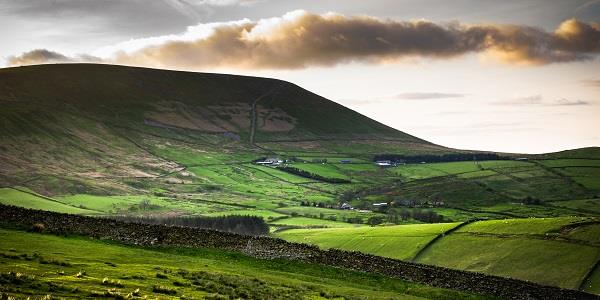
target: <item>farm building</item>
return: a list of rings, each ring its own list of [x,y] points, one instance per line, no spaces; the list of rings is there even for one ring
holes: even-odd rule
[[[382,167],[388,167],[392,166],[392,162],[389,160],[379,160],[375,162],[376,165]]]
[[[279,165],[283,163],[284,162],[282,159],[278,158],[266,158],[263,160],[257,161],[254,163],[261,165]]]
[[[354,208],[351,205],[345,202],[340,205],[340,209],[347,210],[351,210]]]

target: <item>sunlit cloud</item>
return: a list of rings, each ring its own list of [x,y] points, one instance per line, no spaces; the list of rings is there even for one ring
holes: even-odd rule
[[[68,57],[60,53],[43,49],[36,49],[25,53],[19,56],[9,58],[9,64],[14,65],[27,65],[34,64],[51,63],[74,62],[82,61],[87,62],[101,62],[103,59],[89,55],[83,54],[72,57]]]
[[[253,21],[246,19],[238,21],[204,24],[189,27],[184,33],[128,41],[111,47],[107,47],[96,53],[103,57],[103,62],[165,68],[190,69],[226,67],[244,69],[298,69],[316,66],[331,66],[352,62],[379,64],[395,63],[407,58],[446,59],[473,53],[479,53],[509,64],[519,64],[536,65],[592,59],[600,52],[600,24],[582,22],[572,19],[562,22],[553,33],[534,27],[514,25],[447,23],[436,23],[424,20],[408,21],[398,21],[365,16],[348,16],[332,13],[320,15],[302,11],[294,11],[279,17]],[[42,57],[27,52],[9,59],[10,65],[20,65],[44,62]],[[84,61],[90,57],[69,57],[63,55],[63,62]],[[60,61],[59,56],[53,56],[48,62]]]

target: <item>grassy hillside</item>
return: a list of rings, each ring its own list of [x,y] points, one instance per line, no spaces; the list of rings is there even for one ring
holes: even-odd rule
[[[592,274],[587,283],[582,282],[600,258],[600,223],[599,219],[565,217],[560,218],[540,218],[495,220],[475,222],[449,230],[456,227],[457,223],[391,226],[360,228],[299,229],[281,231],[276,235],[289,241],[309,243],[325,248],[337,248],[364,252],[384,256],[403,259],[413,259],[417,262],[441,266],[533,281],[543,284],[583,290],[596,293],[600,285],[597,274]]]
[[[57,117],[60,110],[67,109],[69,113],[102,122],[109,122],[113,125],[130,126],[148,124],[160,128],[182,128],[203,133],[217,133],[230,132],[248,136],[250,129],[250,110],[253,102],[259,98],[257,118],[258,135],[264,138],[283,135],[289,140],[294,136],[315,138],[327,136],[347,137],[376,136],[427,144],[423,141],[376,122],[342,106],[287,82],[272,79],[218,74],[183,72],[94,64],[67,64],[63,65],[44,65],[1,69],[0,74],[3,83],[0,87],[3,103],[10,105],[2,112],[10,121],[32,117],[33,113],[43,112],[47,118]],[[22,133],[37,129],[33,128],[21,128]]]
[[[28,233],[12,230],[0,229],[0,287],[0,291],[12,296],[26,297],[50,295],[54,297],[105,297],[121,299],[128,296],[169,299],[205,297],[209,299],[243,298],[258,299],[329,299],[333,298],[362,299],[482,299],[485,297],[419,285],[385,277],[350,271],[341,272],[335,268],[282,260],[259,260],[236,253],[213,250],[172,248],[146,249],[74,237],[69,238]]]
[[[411,199],[420,203],[441,199],[445,206],[432,208],[448,220],[461,221],[476,217],[589,215],[599,213],[590,207],[578,208],[571,204],[560,205],[557,201],[596,199],[599,193],[597,149],[590,148],[540,156],[531,156],[529,161],[498,161],[409,164],[386,169],[380,168],[371,163],[375,154],[438,154],[458,151],[434,145],[383,125],[290,83],[272,79],[216,74],[182,72],[93,64],[59,64],[0,69],[0,101],[2,105],[0,129],[0,183],[2,187],[21,186],[65,204],[105,214],[124,213],[224,214],[243,211],[274,218],[292,214],[343,221],[349,217],[366,221],[372,213],[361,214],[324,210],[322,206],[337,207],[342,201],[364,210],[373,210],[372,203]],[[333,184],[250,163],[262,157],[279,157],[293,162],[289,166],[326,178],[349,180],[350,184]],[[149,212],[136,209],[136,205],[145,198],[160,207]],[[9,195],[3,203],[26,204],[16,195]],[[524,198],[534,198],[542,206],[521,205]],[[301,201],[320,204],[320,208],[299,207]],[[254,146],[249,142],[254,131]]]
[[[323,247],[362,251],[374,254],[530,280],[570,288],[580,286],[597,293],[600,271],[587,272],[598,258],[599,231],[596,223],[572,227],[569,222],[600,217],[600,148],[585,148],[541,155],[498,154],[493,160],[471,161],[474,151],[461,151],[438,146],[386,126],[292,84],[272,79],[216,74],[182,72],[93,64],[66,64],[0,69],[0,203],[84,215],[196,216],[251,215],[263,217],[271,226],[273,234],[293,241],[314,243]],[[385,169],[374,164],[375,156],[388,155],[461,155],[469,161],[401,163]],[[284,160],[284,165],[306,173],[259,165],[253,162],[268,157]],[[472,223],[442,237],[442,233],[473,219],[502,220]],[[504,227],[505,218],[525,218]],[[344,202],[354,209],[339,209]],[[386,226],[366,227],[369,222]]]

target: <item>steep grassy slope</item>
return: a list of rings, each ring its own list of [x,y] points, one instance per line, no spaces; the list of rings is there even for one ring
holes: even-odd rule
[[[255,144],[275,143],[277,149],[290,150],[309,149],[321,151],[346,151],[365,156],[384,151],[399,152],[446,152],[450,150],[424,141],[386,126],[290,83],[272,79],[227,75],[183,72],[94,64],[59,64],[0,69],[0,141],[0,182],[5,186],[22,184],[48,195],[89,193],[100,194],[138,193],[148,188],[138,181],[167,175],[186,167],[254,160],[262,156],[272,155],[272,151],[250,145],[250,136],[254,135]],[[368,151],[348,146],[362,140],[371,145]]]
[[[272,79],[216,74],[182,72],[104,65],[83,64],[47,65],[0,69],[2,103],[7,106],[2,113],[11,119],[13,124],[18,120],[33,119],[43,114],[49,118],[56,117],[57,111],[76,112],[84,117],[117,125],[145,124],[160,127],[178,127],[206,133],[220,133],[229,132],[247,136],[250,132],[252,103],[257,100],[257,135],[265,137],[284,135],[287,141],[296,137],[304,138],[335,137],[382,137],[424,144],[428,143],[376,122],[342,106],[287,82]],[[21,132],[29,131],[25,127]]]

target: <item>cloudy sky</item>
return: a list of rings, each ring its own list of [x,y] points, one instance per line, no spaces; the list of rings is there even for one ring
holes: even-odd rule
[[[0,0],[0,67],[43,63],[68,62],[98,62],[185,70],[219,72],[274,77],[290,81],[393,127],[439,144],[457,148],[536,153],[600,145],[600,0],[531,0],[509,1],[481,0],[330,0],[308,1],[266,0]]]

